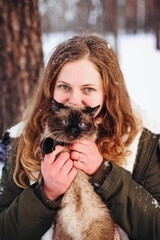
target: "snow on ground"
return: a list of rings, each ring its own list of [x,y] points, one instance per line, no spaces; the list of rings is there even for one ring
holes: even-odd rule
[[[160,123],[160,109],[159,105],[160,101],[160,51],[155,50],[155,38],[153,34],[145,34],[141,33],[136,35],[130,35],[120,34],[118,38],[118,55],[121,67],[126,83],[128,91],[133,102],[146,112],[150,117]],[[66,33],[56,33],[42,36],[42,41],[44,53],[44,61],[47,63],[52,50],[55,48],[58,43],[64,41],[73,36],[72,32]],[[114,42],[113,37],[107,37],[106,38],[109,42],[114,48]],[[1,174],[1,163],[0,165],[0,176]]]

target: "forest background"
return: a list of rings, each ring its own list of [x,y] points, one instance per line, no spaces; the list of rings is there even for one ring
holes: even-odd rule
[[[135,79],[139,74],[140,68],[135,68],[136,63],[143,53],[146,57],[145,61],[152,56],[149,51],[150,55],[146,55],[147,49],[149,49],[150,39],[152,43],[152,52],[160,59],[160,0],[38,0],[0,0],[0,92],[0,138],[4,131],[19,121],[26,106],[27,100],[32,93],[33,88],[40,74],[42,67],[46,62],[47,56],[57,43],[76,33],[92,32],[93,31],[102,35],[110,42],[117,53],[118,57],[123,60],[121,54],[125,51],[126,59],[124,69],[129,67],[128,63],[129,61],[134,72]],[[141,86],[141,95],[145,94],[145,89],[148,84],[142,85],[139,80],[138,85]],[[156,93],[150,87],[150,94],[147,93],[150,101]],[[149,88],[154,82],[154,72],[151,77]],[[130,50],[135,53],[134,61],[131,59]],[[160,71],[157,77],[156,84],[160,84]],[[133,39],[138,39],[137,45],[135,47]],[[142,60],[139,65],[144,66],[145,62]],[[148,69],[141,67],[146,73]],[[125,39],[132,39],[130,42]],[[150,64],[146,67],[151,68]],[[158,110],[158,102],[156,102]],[[142,48],[145,51],[142,53]]]

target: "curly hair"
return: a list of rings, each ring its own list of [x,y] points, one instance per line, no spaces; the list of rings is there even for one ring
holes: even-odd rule
[[[115,53],[104,39],[96,35],[92,34],[93,35],[76,36],[58,45],[54,52],[52,54],[46,68],[44,69],[43,73],[36,86],[34,97],[31,99],[27,113],[27,122],[24,130],[19,140],[16,164],[14,172],[14,180],[18,186],[25,187],[25,178],[26,174],[29,179],[37,180],[41,177],[40,164],[41,166],[40,144],[40,137],[45,125],[45,122],[51,108],[51,101],[53,94],[55,84],[57,77],[65,63],[75,61],[86,58],[95,64],[102,78],[106,96],[103,109],[105,109],[103,116],[102,124],[100,132],[100,139],[98,143],[99,148],[103,157],[114,164],[120,165],[122,161],[128,153],[125,149],[133,140],[137,133],[137,124],[136,119],[133,113],[129,97],[120,68],[117,57]],[[37,176],[33,173],[38,173]]]

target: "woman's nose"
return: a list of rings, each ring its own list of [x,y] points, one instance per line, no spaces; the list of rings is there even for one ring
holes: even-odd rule
[[[82,101],[81,94],[78,92],[75,92],[71,93],[71,94],[68,100],[68,103],[74,105],[82,105]]]

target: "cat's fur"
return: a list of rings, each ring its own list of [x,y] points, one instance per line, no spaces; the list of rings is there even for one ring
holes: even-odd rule
[[[113,222],[110,216],[109,211],[98,195],[94,191],[93,186],[89,182],[89,177],[82,171],[78,169],[77,175],[64,195],[61,204],[61,208],[58,212],[56,219],[56,224],[58,227],[58,235],[60,240],[112,240],[114,237],[114,229]],[[53,139],[59,141],[70,143],[72,143],[87,139],[92,139],[90,140],[96,141],[97,135],[97,128],[94,122],[93,117],[99,107],[92,108],[88,108],[66,104],[65,105],[58,103],[53,99],[52,106],[52,112],[49,116],[47,120],[46,127],[42,136],[42,138],[47,138],[48,136]]]

